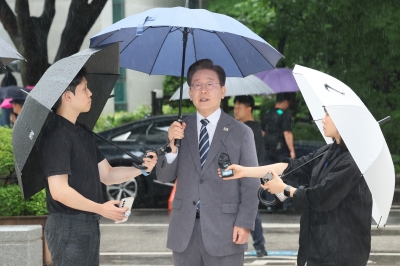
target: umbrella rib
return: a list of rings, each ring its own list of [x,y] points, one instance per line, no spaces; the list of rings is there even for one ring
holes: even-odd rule
[[[215,33],[216,35],[221,41],[226,48],[226,49],[231,56],[231,57],[234,61],[236,65],[237,65],[240,72],[242,76],[243,77],[244,77],[243,73],[239,66],[239,65],[236,60],[233,56],[232,54],[226,45],[224,41],[220,37],[217,33],[216,31]],[[242,38],[244,37],[242,36],[241,36]]]
[[[149,72],[149,76],[151,74],[157,61],[158,55],[159,55],[162,48],[169,34],[174,27],[170,27],[170,29],[167,34],[166,34],[164,39],[161,45],[159,50],[158,51],[157,56],[155,58],[154,63],[153,63],[151,68]]]
[[[275,68],[277,67],[273,66],[271,62],[265,57],[260,53],[256,47],[253,46],[251,42],[249,42],[247,38],[242,36],[242,38],[246,40],[260,55],[272,66]],[[284,57],[283,54],[282,57]]]
[[[125,49],[139,36],[137,35],[135,35],[131,40],[130,42],[129,40],[129,42],[120,52],[121,55]],[[150,28],[151,27],[147,27],[147,28],[143,30],[142,34]]]
[[[190,28],[191,31],[188,31],[192,33],[192,37],[194,49],[194,56],[196,61],[198,61],[197,58],[197,53],[195,40],[194,36],[195,38],[194,33],[194,29]]]

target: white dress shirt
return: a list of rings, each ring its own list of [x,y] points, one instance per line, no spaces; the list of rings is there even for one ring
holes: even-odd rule
[[[206,126],[209,137],[209,144],[211,147],[211,143],[216,129],[216,127],[221,115],[221,110],[219,107],[218,109],[206,118],[209,122]],[[205,118],[198,112],[196,113],[197,127],[197,136],[198,134],[197,140],[199,140],[200,132],[202,125],[200,121]],[[175,159],[178,155],[179,149],[178,149],[177,153],[167,153],[165,156],[167,160],[167,163],[171,164]]]

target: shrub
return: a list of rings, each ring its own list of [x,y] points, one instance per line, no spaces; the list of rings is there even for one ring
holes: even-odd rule
[[[25,201],[22,196],[21,190],[17,184],[11,185],[5,185],[0,187],[0,216],[13,216],[36,215],[43,215],[47,214],[46,203],[46,195],[45,190],[42,190],[27,200]]]
[[[104,116],[100,116],[93,130],[95,132],[99,132],[113,128],[124,124],[142,119],[149,115],[151,111],[150,107],[146,106],[140,106],[137,111],[133,112],[127,112],[121,111],[111,115]]]
[[[12,137],[12,129],[5,127],[0,127],[0,176],[3,175],[8,175],[13,172],[15,171],[14,164],[13,156]]]

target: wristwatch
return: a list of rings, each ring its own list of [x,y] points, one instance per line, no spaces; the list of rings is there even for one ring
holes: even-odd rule
[[[291,186],[289,185],[288,184],[284,190],[284,192],[283,192],[286,197],[290,197],[290,190]]]

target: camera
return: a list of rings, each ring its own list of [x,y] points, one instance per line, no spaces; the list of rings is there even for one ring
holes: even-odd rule
[[[225,178],[230,177],[234,175],[233,170],[226,170],[227,167],[231,165],[231,162],[229,157],[228,154],[222,152],[218,160],[218,164],[221,170],[222,179],[223,178]]]
[[[271,172],[269,172],[262,178],[264,182],[267,182],[273,179],[274,177]],[[281,202],[285,201],[288,197],[285,196],[284,193],[276,193],[278,194],[274,194]],[[259,198],[261,201],[260,196],[262,193],[261,194],[259,190]],[[265,205],[268,206],[270,205]]]

